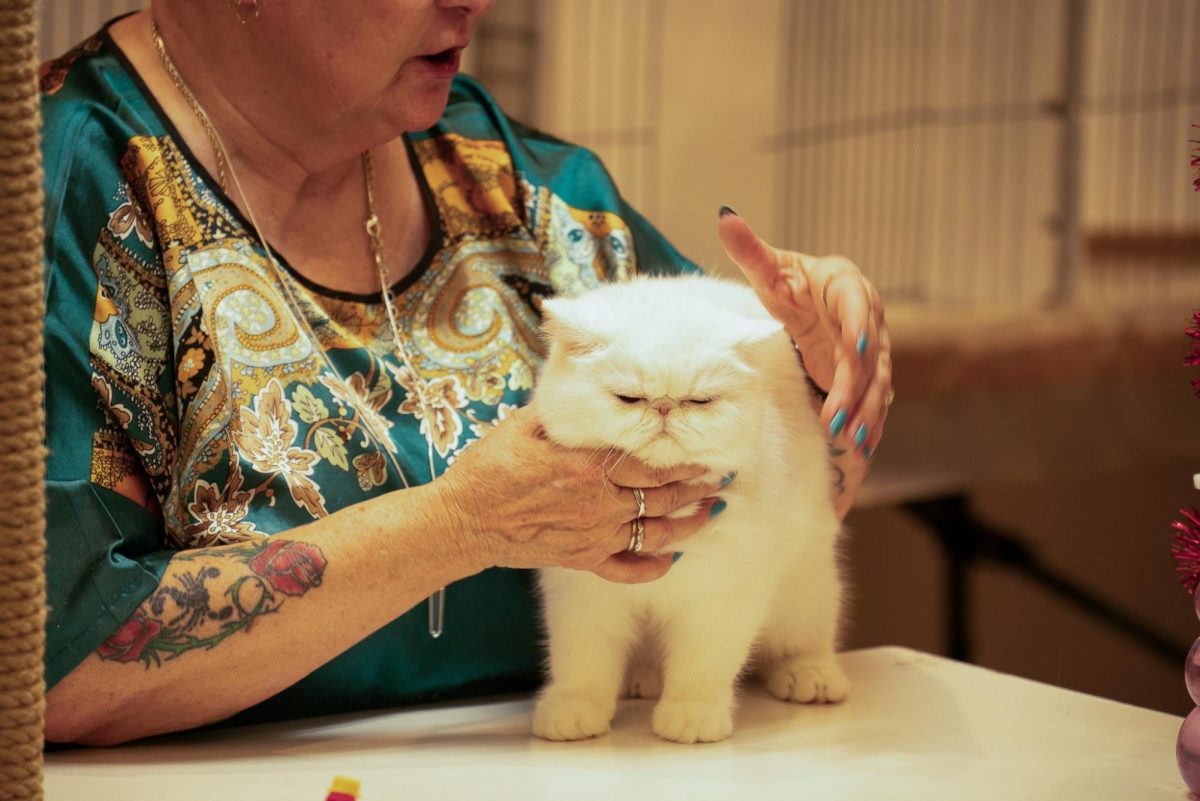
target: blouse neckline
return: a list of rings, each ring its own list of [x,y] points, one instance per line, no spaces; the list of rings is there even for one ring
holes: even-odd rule
[[[189,168],[231,215],[239,221],[253,239],[258,239],[254,226],[197,157],[146,84],[139,72],[108,31],[111,25],[128,15],[122,15],[107,22],[101,30],[99,36],[129,77],[176,147],[183,153]],[[392,295],[397,297],[416,283],[427,272],[435,257],[444,244],[444,226],[425,172],[408,135],[401,134],[425,208],[431,220],[429,237],[425,250],[414,267],[390,287]],[[383,303],[379,292],[357,293],[329,288],[307,277],[295,269],[285,254],[267,242],[276,258],[290,276],[310,291],[335,300],[374,305]]]

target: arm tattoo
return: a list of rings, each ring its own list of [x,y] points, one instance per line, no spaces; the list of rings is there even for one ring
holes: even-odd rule
[[[838,458],[845,455],[847,451],[843,448],[839,448],[832,443],[827,443],[828,452],[833,473],[833,484],[835,495],[842,495],[846,492],[845,479],[845,470],[835,462]]]
[[[321,550],[313,544],[272,538],[218,551],[181,552],[172,559],[160,585],[121,627],[99,646],[96,652],[101,659],[126,663],[141,662],[147,669],[199,648],[211,649],[231,635],[249,629],[258,618],[278,611],[287,596],[299,596],[320,585],[327,562]]]

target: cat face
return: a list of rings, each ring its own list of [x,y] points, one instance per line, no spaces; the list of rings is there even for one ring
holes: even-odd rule
[[[537,387],[536,404],[549,437],[563,444],[583,448],[615,447],[657,466],[679,464],[736,465],[745,461],[745,451],[757,442],[765,401],[762,372],[756,368],[756,353],[782,329],[755,305],[728,302],[746,288],[704,277],[675,279],[646,279],[603,287],[576,298],[547,300],[542,306],[547,318],[544,328],[551,340],[550,354]],[[758,314],[745,314],[747,308],[760,310]]]

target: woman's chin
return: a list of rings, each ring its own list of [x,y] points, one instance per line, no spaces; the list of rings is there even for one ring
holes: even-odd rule
[[[450,79],[429,82],[424,85],[403,93],[400,102],[396,103],[388,117],[391,127],[395,130],[405,132],[423,131],[433,127],[443,116],[449,99]]]

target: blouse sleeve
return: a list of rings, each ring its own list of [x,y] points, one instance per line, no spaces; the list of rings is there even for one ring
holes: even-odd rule
[[[55,685],[126,621],[158,583],[173,551],[165,547],[160,519],[156,514],[162,485],[147,469],[147,460],[163,460],[162,446],[171,440],[168,409],[173,405],[167,381],[169,322],[154,237],[120,166],[131,134],[116,118],[64,91],[64,96],[43,99],[43,150],[45,174],[45,414],[47,458],[46,562],[48,615],[45,660],[47,686]]]

